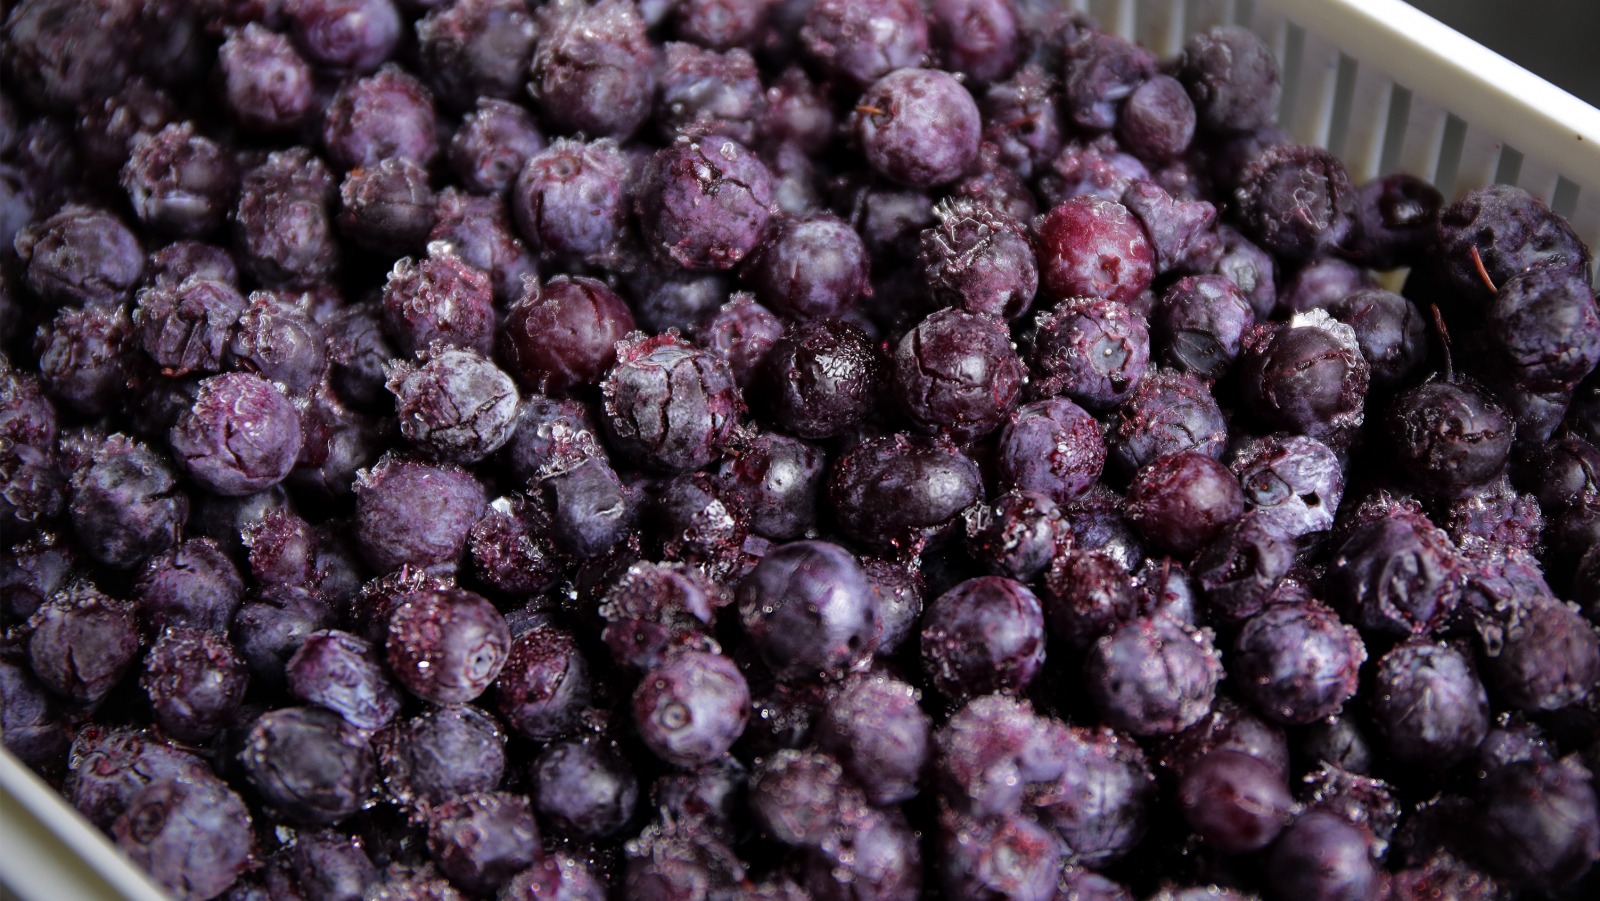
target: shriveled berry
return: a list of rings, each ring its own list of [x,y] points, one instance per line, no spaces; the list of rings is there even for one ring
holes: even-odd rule
[[[387,661],[396,678],[412,694],[436,704],[464,703],[481,695],[500,673],[512,643],[504,618],[485,598],[463,589],[421,590],[405,596],[390,618],[387,641]]]

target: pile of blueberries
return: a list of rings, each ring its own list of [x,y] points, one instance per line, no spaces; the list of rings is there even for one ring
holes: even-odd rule
[[[1522,189],[1484,186],[1453,201],[1409,175],[1356,184],[1330,152],[1290,141],[1274,124],[1282,78],[1268,46],[1240,27],[1199,32],[1169,61],[1042,0],[16,0],[0,33],[0,725],[4,743],[178,899],[626,901],[1230,901],[1470,901],[1600,897],[1600,820],[1591,773],[1600,763],[1600,331],[1590,254],[1566,222]]]

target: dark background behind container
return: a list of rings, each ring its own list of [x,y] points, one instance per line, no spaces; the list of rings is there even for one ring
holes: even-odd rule
[[[1409,0],[1410,4],[1592,104],[1600,107],[1600,0]]]

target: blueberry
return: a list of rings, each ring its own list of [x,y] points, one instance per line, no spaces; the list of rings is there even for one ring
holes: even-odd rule
[[[765,97],[760,74],[749,51],[743,48],[709,49],[689,43],[669,42],[664,46],[664,63],[659,82],[656,115],[664,136],[669,140],[679,135],[703,138],[726,136],[749,146],[755,140],[757,127],[765,111]]]
[[[1444,199],[1438,190],[1424,180],[1411,175],[1396,173],[1372,179],[1358,188],[1355,212],[1357,226],[1348,247],[1353,257],[1372,269],[1388,270],[1421,262],[1435,235]]]
[[[121,180],[135,214],[142,223],[159,233],[192,238],[208,235],[219,227],[233,204],[239,176],[232,155],[221,145],[196,131],[193,123],[186,122],[169,125],[136,146],[122,170]]]
[[[68,761],[69,770],[63,792],[75,809],[98,828],[108,831],[134,798],[150,783],[167,780],[196,785],[216,779],[207,763],[194,754],[162,741],[152,733],[125,727],[115,728],[93,725],[79,731],[74,738]]]
[[[91,416],[103,415],[124,402],[137,367],[135,342],[131,319],[124,306],[65,307],[39,329],[33,345],[39,361],[41,381],[52,398],[68,407]]]
[[[1313,811],[1298,818],[1283,831],[1269,851],[1265,871],[1266,885],[1275,898],[1371,898],[1378,896],[1380,875],[1371,855],[1372,836],[1364,829],[1328,812]]]
[[[78,702],[95,702],[104,697],[120,680],[136,658],[139,642],[132,604],[106,596],[90,584],[75,584],[45,601],[28,621],[27,651],[34,675],[47,687],[58,694]]]
[[[636,510],[635,492],[625,484],[603,456],[594,456],[555,471],[540,480],[540,489],[550,512],[556,543],[560,549],[578,558],[590,558],[600,556],[626,539],[634,521]]]
[[[1282,88],[1278,63],[1270,47],[1256,34],[1239,26],[1219,26],[1190,37],[1179,60],[1179,77],[1193,100],[1200,124],[1208,130],[1221,133],[1245,132],[1272,125],[1275,120]]]
[[[1259,851],[1271,843],[1291,818],[1293,801],[1281,774],[1268,763],[1240,751],[1223,749],[1207,753],[1192,764],[1184,774],[1178,790],[1179,807],[1192,829],[1210,846],[1230,855]]]
[[[1257,518],[1278,528],[1288,537],[1295,538],[1329,530],[1344,493],[1345,479],[1338,458],[1326,445],[1314,439],[1302,436],[1282,436],[1247,440],[1230,453],[1230,467],[1239,478],[1247,507]]]
[[[644,236],[658,254],[686,270],[720,270],[734,267],[755,249],[772,212],[772,175],[758,156],[734,140],[720,135],[702,138],[682,138],[657,153],[647,165],[635,207],[643,226]]]
[[[1555,215],[1545,204],[1521,188],[1497,184],[1474,189],[1442,210],[1433,238],[1437,243],[1432,265],[1428,267],[1452,294],[1453,305],[1469,309],[1484,309],[1490,305],[1494,292],[1479,275],[1474,250],[1492,284],[1501,288],[1520,273],[1546,266],[1553,271],[1588,271],[1592,257],[1566,221]]]
[[[1069,120],[1076,126],[1087,131],[1106,131],[1117,125],[1123,102],[1154,74],[1156,59],[1151,51],[1124,38],[1104,32],[1091,32],[1075,44],[1065,61],[1062,89]]]
[[[1245,621],[1235,639],[1229,669],[1241,693],[1245,694],[1265,717],[1286,724],[1308,723],[1338,712],[1346,700],[1355,693],[1360,665],[1367,653],[1354,628],[1340,622],[1332,611],[1316,602],[1272,605]]]
[[[1319,310],[1298,315],[1283,327],[1262,326],[1265,331],[1251,335],[1240,365],[1244,406],[1270,426],[1325,440],[1338,439],[1361,421],[1371,370],[1362,354],[1354,330]]]
[[[1151,818],[1156,786],[1144,756],[1138,745],[1111,729],[1075,727],[1066,730],[1065,739],[1057,747],[1062,775],[1039,800],[1043,820],[1054,829],[1065,844],[1070,861],[1092,867],[1104,866],[1125,856],[1143,837]]]
[[[55,702],[22,663],[0,659],[0,728],[4,728],[4,738],[0,742],[6,750],[37,772],[47,772],[59,767],[68,747],[68,738]]]
[[[1294,537],[1275,521],[1257,510],[1249,512],[1222,530],[1194,560],[1194,571],[1204,591],[1207,612],[1223,621],[1236,622],[1254,615],[1274,599],[1274,593],[1295,562],[1296,544]]]
[[[626,897],[640,901],[670,901],[681,897],[732,895],[745,877],[745,866],[726,843],[671,822],[650,827],[624,846],[626,858],[620,884]]]
[[[402,363],[392,367],[388,387],[396,395],[401,434],[420,449],[437,459],[458,464],[475,464],[497,451],[511,438],[519,397],[513,379],[485,358],[467,350],[450,348],[422,354],[417,367]]]
[[[433,7],[415,24],[421,67],[440,100],[459,109],[515,97],[522,88],[539,30],[534,17],[525,5],[509,0],[469,0],[451,4],[417,4]]]
[[[577,724],[590,699],[592,680],[588,663],[570,633],[547,625],[529,630],[514,637],[504,666],[495,684],[498,708],[511,729],[534,740],[546,740],[570,732]]]
[[[427,848],[430,857],[444,874],[466,891],[475,895],[485,895],[506,882],[515,874],[538,862],[541,855],[540,832],[527,797],[504,792],[481,792],[456,797],[437,806],[427,816]]]
[[[52,307],[94,304],[116,304],[126,298],[145,272],[145,256],[138,239],[118,217],[107,210],[71,204],[51,216],[32,223],[16,235],[15,249],[23,270],[23,281],[31,292]]]
[[[556,260],[602,265],[619,254],[630,213],[630,164],[613,139],[605,138],[586,143],[565,138],[556,140],[540,152],[530,155],[510,190],[511,209],[521,235],[544,256]]]
[[[1215,458],[1220,458],[1227,441],[1227,423],[1216,400],[1205,384],[1191,374],[1157,368],[1141,381],[1120,409],[1109,430],[1111,457],[1126,470],[1134,471],[1168,454],[1193,451]]]
[[[923,661],[935,686],[948,697],[957,700],[991,692],[1021,693],[1032,683],[1045,662],[1045,614],[1038,598],[1024,585],[1002,577],[988,576],[964,581],[936,599],[924,613],[921,636]]]
[[[7,39],[4,61],[11,88],[31,102],[49,109],[66,110],[111,91],[127,77],[132,61],[131,48],[121,39],[132,26],[136,7],[110,4],[84,7],[56,0],[30,0],[12,7],[6,20]]]
[[[365,640],[345,632],[331,630],[309,634],[286,664],[286,674],[290,691],[297,699],[332,710],[353,725],[366,730],[376,730],[386,725],[398,714],[402,698],[385,670],[378,652]]]
[[[500,889],[497,897],[503,901],[603,901],[606,896],[605,885],[593,869],[579,858],[558,850],[547,854],[532,866],[516,875]]]
[[[1587,376],[1600,362],[1600,314],[1586,268],[1573,268],[1552,264],[1515,274],[1500,284],[1484,323],[1489,351],[1509,379],[1520,386],[1545,390],[1568,390]]]
[[[402,35],[402,22],[392,0],[286,0],[281,11],[289,30],[300,50],[313,63],[335,70],[369,71],[376,68],[393,53]]]
[[[385,791],[399,803],[425,810],[458,797],[495,790],[500,784],[506,767],[505,734],[493,718],[473,705],[454,705],[430,709],[417,716],[398,722],[373,736],[374,753]]]
[[[1512,883],[1532,888],[1558,889],[1575,881],[1589,866],[1600,844],[1600,821],[1589,774],[1569,763],[1524,761],[1507,763],[1489,775],[1478,793],[1475,828],[1476,848],[1493,869]]]
[[[429,244],[442,243],[469,266],[489,274],[495,298],[499,303],[508,304],[521,295],[525,279],[538,277],[537,267],[531,251],[518,236],[507,200],[499,195],[475,195],[450,186],[434,195],[432,206],[432,227],[426,236]]]
[[[1254,241],[1289,261],[1303,261],[1342,247],[1349,239],[1354,227],[1355,189],[1341,161],[1326,150],[1308,145],[1283,144],[1267,148],[1246,167],[1235,195],[1240,226]]]
[[[206,741],[227,724],[243,700],[248,683],[248,672],[227,638],[216,632],[179,625],[163,631],[145,656],[141,684],[150,700],[155,719],[165,733],[180,741],[196,743]]]
[[[745,632],[778,678],[792,679],[836,674],[871,650],[871,640],[877,628],[875,598],[856,559],[841,547],[824,542],[806,541],[782,545],[769,552],[738,587],[737,598]]]
[[[386,657],[396,679],[413,694],[434,704],[463,703],[475,699],[495,680],[504,664],[512,641],[504,618],[485,598],[461,589],[423,590],[406,595],[389,619]]]
[[[931,43],[942,68],[965,75],[978,83],[992,82],[1008,76],[1023,56],[1024,38],[1016,9],[1009,0],[941,0],[930,5],[927,10]]]
[[[960,512],[977,500],[981,493],[980,476],[976,463],[946,442],[938,440],[918,440],[898,433],[889,437],[870,439],[839,456],[829,476],[828,495],[841,526],[851,536],[874,546],[895,546],[920,540],[951,523]]]
[[[868,287],[868,257],[860,235],[841,220],[828,214],[798,219],[783,219],[773,226],[744,266],[745,277],[760,303],[780,314],[798,319],[841,316],[849,312]]]
[[[1138,735],[1173,734],[1193,725],[1209,712],[1222,671],[1220,656],[1212,646],[1209,633],[1189,629],[1162,616],[1135,619],[1113,627],[1094,644],[1087,657],[1085,670],[1089,693],[1105,723]]]
[[[847,81],[865,84],[901,68],[921,64],[929,49],[929,25],[922,5],[910,0],[875,0],[862,4],[840,0],[819,0],[805,15],[800,39],[808,56],[822,69]]]
[[[724,361],[670,334],[651,338],[640,335],[618,345],[618,361],[601,383],[605,415],[602,422],[613,445],[627,457],[651,469],[673,472],[700,468],[713,460],[729,437],[744,404]]]
[[[898,803],[916,796],[922,781],[922,773],[930,758],[930,721],[918,704],[920,695],[912,686],[886,675],[865,675],[849,680],[839,688],[815,725],[816,746],[834,756],[864,790],[869,800],[878,805]]]
[[[313,110],[316,100],[312,68],[283,34],[268,29],[257,23],[250,23],[228,35],[218,51],[223,100],[230,115],[242,125],[254,131],[277,132],[293,130],[304,123]]]
[[[254,292],[249,299],[249,305],[239,317],[227,344],[230,367],[258,375],[279,385],[290,396],[306,395],[321,381],[327,369],[327,338],[323,327],[295,306],[278,296],[267,292]]]
[[[1128,492],[1126,516],[1131,524],[1151,543],[1175,554],[1190,555],[1207,545],[1223,528],[1243,513],[1244,497],[1237,478],[1225,467],[1210,456],[1196,451],[1185,451],[1158,458],[1142,467],[1135,475]]]
[[[1046,899],[1056,892],[1059,875],[1068,856],[1061,839],[1047,828],[1024,816],[1013,814],[990,820],[980,820],[957,815],[948,816],[941,825],[939,846],[940,858],[939,870],[945,890],[953,897],[991,899]]]
[[[358,835],[350,835],[332,830],[300,832],[288,850],[288,868],[293,871],[296,888],[309,901],[337,901],[348,898],[363,897],[368,886],[378,881],[379,873],[367,851],[365,841]]]
[[[451,466],[426,463],[400,457],[386,456],[369,470],[364,470],[356,480],[355,540],[364,560],[375,570],[384,574],[406,564],[426,569],[453,571],[466,545],[470,529],[484,511],[487,501],[483,486],[466,471]]]
[[[632,819],[638,797],[638,783],[630,765],[616,746],[601,739],[590,738],[557,742],[547,746],[533,763],[533,774],[535,810],[558,833],[577,838],[601,838],[616,834]]]
[[[1375,682],[1374,721],[1394,758],[1411,765],[1447,766],[1472,754],[1489,729],[1488,697],[1466,657],[1451,647],[1413,639],[1396,647],[1379,660]]]
[[[435,244],[427,258],[417,262],[408,257],[398,261],[390,273],[382,294],[383,323],[388,334],[404,355],[411,356],[429,348],[435,343],[472,350],[487,357],[493,348],[495,324],[492,284],[485,273],[468,265],[446,248]]]
[[[1157,306],[1152,323],[1157,344],[1161,346],[1165,361],[1177,369],[1194,373],[1204,378],[1216,379],[1225,375],[1241,352],[1244,335],[1256,324],[1253,311],[1236,286],[1222,275],[1188,276],[1168,287]]]
[[[188,518],[189,504],[165,458],[121,434],[111,436],[95,447],[86,465],[73,473],[68,511],[82,550],[92,559],[115,568],[129,568],[175,544],[175,533]]]
[[[1394,399],[1385,421],[1395,462],[1418,491],[1440,497],[1459,497],[1483,487],[1501,474],[1510,455],[1513,429],[1505,410],[1485,392],[1457,382],[1431,381],[1403,393]]]
[[[950,183],[968,172],[976,160],[981,129],[981,118],[974,98],[952,74],[936,69],[905,68],[896,70],[876,80],[858,100],[854,121],[855,134],[866,161],[875,171],[889,180],[913,188],[926,189]]]
[[[402,157],[387,157],[369,166],[352,170],[346,174],[340,186],[341,208],[335,219],[340,231],[358,245],[374,251],[413,250],[420,247],[434,225],[436,196],[429,185],[426,170],[415,161]]]
[[[331,207],[334,196],[334,181],[324,162],[302,146],[269,153],[264,161],[242,174],[237,204],[232,213],[233,238],[241,269],[268,286],[306,287],[328,280],[339,266],[339,249],[335,241]]]
[[[365,807],[375,785],[373,753],[365,735],[333,712],[311,707],[288,707],[262,714],[247,731],[239,757],[245,776],[253,788],[274,810],[294,822],[306,825],[337,824]]]
[[[985,436],[1001,424],[1017,400],[1026,373],[1012,346],[1008,330],[994,319],[956,309],[938,310],[911,329],[899,342],[894,353],[894,388],[909,419],[923,431],[947,432],[960,440]]]
[[[800,438],[819,439],[836,436],[859,424],[872,412],[887,378],[887,367],[881,351],[861,329],[847,322],[834,319],[817,319],[793,325],[771,344],[758,365],[754,387],[766,389],[759,393],[752,391],[752,398],[761,398],[773,423]]]
[[[632,700],[633,718],[641,739],[654,755],[676,766],[688,767],[712,762],[726,753],[743,731],[749,714],[750,694],[744,678],[729,659],[718,654],[699,651],[686,651],[649,670],[642,678]]]
[[[216,778],[192,781],[169,779],[154,780],[136,795],[109,830],[119,849],[163,887],[182,899],[207,899],[222,895],[249,866],[254,842],[251,817],[242,799]]]
[[[542,115],[562,133],[584,133],[593,137],[627,139],[647,119],[656,88],[657,50],[649,40],[637,7],[623,0],[600,0],[592,5],[582,0],[568,0],[551,5],[536,18],[539,35],[531,60],[529,91]]]
[[[814,751],[782,750],[764,759],[753,773],[750,788],[750,805],[757,824],[776,841],[786,845],[804,848],[820,848],[844,828],[845,821],[865,804],[859,789],[845,775],[838,761],[826,754]]]
[[[542,284],[528,282],[524,294],[508,309],[499,339],[510,370],[521,385],[530,390],[559,394],[596,381],[617,359],[616,345],[635,329],[634,317],[625,302],[605,283],[590,278],[559,275]]]
[[[1484,654],[1483,665],[1490,684],[1512,708],[1529,712],[1558,710],[1591,695],[1600,673],[1600,637],[1575,609],[1545,594],[1533,594],[1510,605],[1500,628],[1487,633],[1496,654]]]
[[[1101,475],[1105,458],[1105,445],[1097,422],[1086,412],[1071,401],[1062,397],[1027,404],[1013,411],[999,437],[997,460],[1002,482],[1020,490],[1039,493],[1059,504],[1066,504],[1080,497]]]

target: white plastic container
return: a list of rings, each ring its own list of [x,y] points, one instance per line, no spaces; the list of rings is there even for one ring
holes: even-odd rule
[[[1328,146],[1344,159],[1358,183],[1381,173],[1404,171],[1434,182],[1450,199],[1483,184],[1502,182],[1521,186],[1567,217],[1589,247],[1600,249],[1600,111],[1398,0],[1067,0],[1071,8],[1089,13],[1102,27],[1137,40],[1166,57],[1177,52],[1187,34],[1219,24],[1241,24],[1261,34],[1275,50],[1285,73],[1280,123],[1297,141]],[[161,901],[165,895],[53,791],[0,748],[0,883],[23,901]]]

